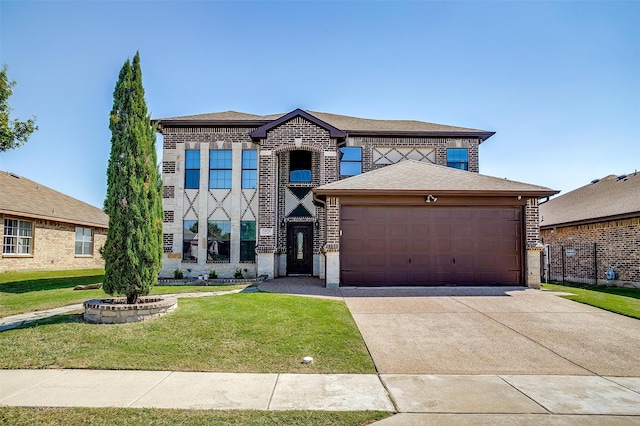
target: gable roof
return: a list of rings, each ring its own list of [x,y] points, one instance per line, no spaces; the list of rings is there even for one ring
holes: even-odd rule
[[[534,185],[483,175],[476,173],[414,160],[407,160],[342,180],[323,185],[314,189],[318,195],[369,195],[414,194],[423,195],[427,193],[435,196],[442,195],[475,196],[506,196],[545,197],[559,192],[546,187]]]
[[[483,130],[445,125],[413,120],[382,120],[361,118],[321,112],[305,111],[299,109],[291,112],[267,115],[257,115],[233,111],[229,111],[194,115],[171,117],[152,120],[161,126],[236,126],[259,127],[284,117],[297,111],[301,111],[335,128],[352,135],[405,135],[467,137],[478,137],[482,142],[492,136],[495,132]]]
[[[610,175],[567,193],[552,199],[540,205],[540,224],[542,228],[564,224],[595,222],[616,218],[640,216],[640,173],[618,176]]]
[[[346,133],[302,110],[297,109],[289,113],[258,128],[249,134],[253,138],[266,138],[267,132],[281,124],[294,118],[300,116],[324,129],[329,131],[331,138],[346,138]]]
[[[25,178],[8,172],[0,171],[0,213],[22,217],[46,219],[75,224],[107,228],[109,221],[108,216],[100,209],[47,187]]]

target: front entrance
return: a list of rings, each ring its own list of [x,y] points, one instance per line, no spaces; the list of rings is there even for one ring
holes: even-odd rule
[[[311,275],[313,266],[313,223],[288,223],[287,230],[287,275]]]

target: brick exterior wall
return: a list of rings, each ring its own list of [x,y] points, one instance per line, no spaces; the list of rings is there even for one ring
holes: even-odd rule
[[[437,138],[415,137],[354,137],[348,139],[348,146],[358,147],[362,147],[362,163],[363,173],[369,171],[385,166],[374,164],[372,155],[374,147],[421,148],[434,148],[436,153],[436,164],[446,166],[447,162],[447,148],[467,148],[469,151],[469,171],[475,172],[479,171],[478,151],[479,143],[479,139],[457,138]]]
[[[314,222],[313,233],[314,275],[323,276],[324,256],[333,256],[332,262],[338,262],[340,231],[340,199],[328,197],[325,206],[315,205],[309,217],[289,217],[286,213],[288,188],[297,187],[312,188],[339,180],[339,157],[338,140],[331,138],[329,131],[301,116],[297,116],[268,130],[265,140],[253,141],[248,134],[256,128],[228,127],[166,127],[162,129],[164,150],[163,167],[165,221],[164,226],[165,237],[164,242],[165,251],[163,273],[169,276],[176,267],[205,273],[213,265],[221,276],[237,267],[281,275],[286,275],[287,222]],[[198,200],[184,189],[184,150],[201,150],[201,164],[205,164],[202,155],[213,149],[233,149],[234,155],[240,145],[244,149],[258,149],[258,192],[255,198],[257,221],[256,254],[266,266],[226,264],[206,265],[203,261],[182,265],[182,222],[185,218],[194,220],[213,215],[212,204],[222,205],[221,196],[216,198],[212,190],[203,190],[202,175]],[[354,136],[340,142],[348,147],[362,147],[362,174],[384,166],[374,163],[374,148],[395,148],[405,153],[416,147],[424,160],[447,166],[447,148],[468,148],[469,172],[479,172],[478,148],[480,140],[472,138]],[[312,156],[312,183],[289,183],[290,153],[296,150],[310,151]],[[532,202],[526,208],[526,245],[539,243],[537,203]],[[232,210],[245,207],[232,203]],[[201,174],[209,172],[201,166]]]
[[[540,243],[539,214],[539,207],[537,199],[527,199],[525,210],[525,222],[526,244],[527,248],[533,247]]]
[[[61,222],[14,217],[10,217],[30,221],[34,224],[32,255],[28,256],[0,254],[0,272],[26,270],[53,270],[99,268],[104,268],[104,261],[99,251],[105,243],[107,230],[102,228],[93,228],[93,254],[89,256],[75,256],[75,225]],[[0,232],[4,232],[4,217],[0,216]]]
[[[239,185],[231,191],[208,188],[209,165],[208,161],[209,151],[218,149],[231,150],[235,153],[247,149],[259,149],[248,134],[256,128],[240,127],[167,127],[162,129],[163,141],[163,207],[165,211],[163,244],[164,248],[163,267],[160,272],[161,276],[172,276],[175,269],[182,269],[185,276],[195,276],[215,269],[220,278],[230,278],[239,267],[248,278],[255,276],[255,264],[239,262],[240,220],[252,220],[251,211],[258,212],[258,199],[251,203],[251,209],[247,208],[245,200],[252,200],[251,194],[244,194]],[[204,232],[199,233],[199,250],[203,251],[202,245],[206,238],[206,226],[208,220],[232,220],[232,251],[237,259],[222,263],[207,262],[206,251],[200,254],[198,260],[182,261],[183,220],[198,220],[200,231],[204,228]],[[184,166],[185,150],[201,150],[200,178],[200,190],[184,188]],[[234,156],[233,173],[239,173],[239,165]],[[216,216],[217,211],[222,217]],[[220,196],[223,191],[225,195]]]
[[[596,243],[596,253],[597,275],[599,282],[604,282],[604,274],[608,267],[613,265],[618,275],[618,280],[623,283],[627,282],[636,286],[640,285],[640,217],[615,220],[589,224],[549,228],[540,230],[545,244],[560,245],[568,246],[574,243]]]
[[[258,249],[263,253],[286,253],[286,226],[280,226],[283,222],[314,222],[317,218],[319,227],[314,229],[313,253],[317,255],[321,252],[325,239],[325,224],[323,207],[317,207],[317,216],[289,218],[285,216],[285,195],[287,187],[306,187],[311,188],[337,180],[337,141],[330,138],[328,131],[301,117],[297,117],[269,131],[266,138],[259,143],[262,152],[270,152],[270,155],[260,155],[259,209],[260,227],[271,227],[275,230],[272,236],[259,236]],[[303,150],[312,152],[312,181],[308,183],[289,183],[289,155],[292,150]],[[326,156],[324,152],[331,152],[334,156]]]

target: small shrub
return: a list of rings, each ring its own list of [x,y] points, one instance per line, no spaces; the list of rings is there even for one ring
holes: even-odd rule
[[[217,279],[218,277],[218,275],[215,269],[212,269],[209,273],[209,278],[212,279]]]
[[[174,272],[174,279],[180,279],[184,278],[183,272],[178,268],[176,268]]]
[[[234,274],[234,278],[237,279],[243,279],[244,277],[241,269],[239,268],[235,270]]]

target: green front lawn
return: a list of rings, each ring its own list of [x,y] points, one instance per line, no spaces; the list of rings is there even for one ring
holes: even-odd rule
[[[635,318],[640,319],[640,289],[596,286],[574,287],[551,284],[543,284],[543,288],[550,290],[571,293],[575,294],[572,296],[562,296],[568,299],[593,306],[613,312]]]
[[[124,408],[42,408],[0,407],[0,424],[11,425],[59,425],[74,426],[78,425],[109,426],[125,425],[129,426],[212,425],[242,425],[250,426],[267,425],[328,426],[332,425],[349,426],[367,425],[393,415],[386,412],[346,412],[312,411],[258,411],[236,410],[231,411],[211,410],[174,410],[146,408],[142,409]]]
[[[43,310],[82,302],[89,299],[107,297],[106,293],[102,289],[94,290],[73,290],[74,286],[102,283],[104,276],[104,269],[89,269],[87,270],[50,271],[22,272],[8,272],[0,273],[0,318],[26,312]],[[219,291],[240,288],[245,286],[230,285],[232,286],[155,286],[150,294],[161,294],[206,291]]]
[[[39,321],[0,333],[0,369],[65,368],[238,372],[275,373],[375,373],[375,368],[353,319],[344,302],[340,301],[255,292],[179,300],[179,308],[171,314],[151,321],[118,325],[94,325],[84,323],[81,314],[63,315]],[[301,365],[304,356],[313,356],[314,362],[309,365]]]

